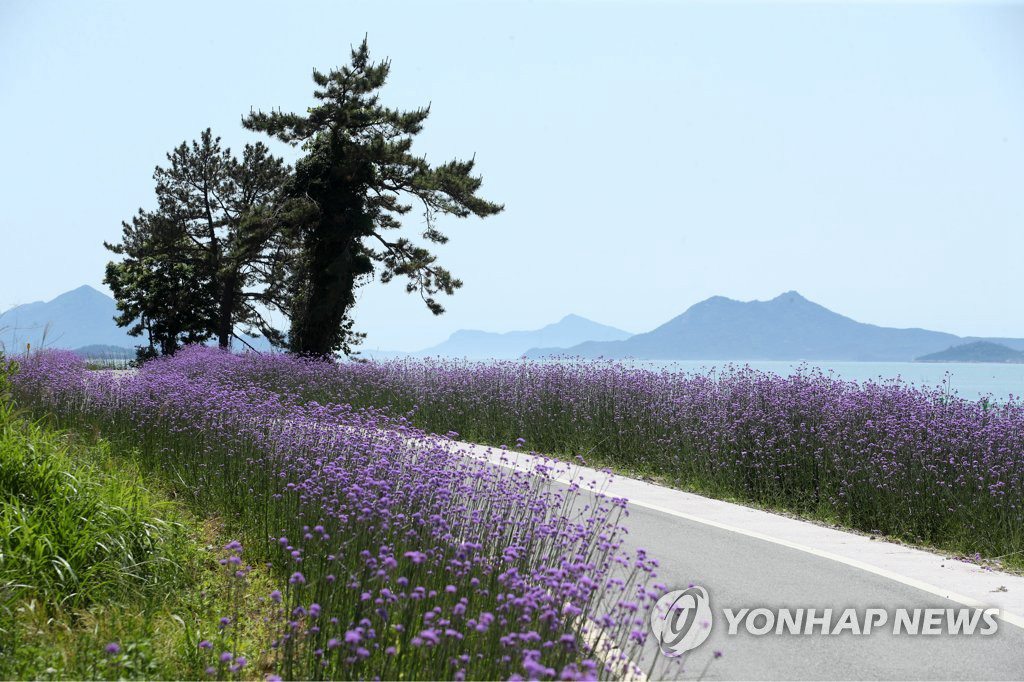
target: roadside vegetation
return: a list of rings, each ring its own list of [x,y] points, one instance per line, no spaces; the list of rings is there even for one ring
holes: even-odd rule
[[[251,575],[242,590],[218,562],[220,527],[215,522],[200,523],[163,491],[148,487],[130,452],[121,451],[102,440],[61,431],[19,413],[0,385],[0,668],[0,679],[111,679],[200,678],[209,665],[196,644],[204,638],[225,643],[218,618],[240,608],[259,609],[249,585],[259,586],[264,577]],[[266,647],[259,626],[240,630],[233,644],[257,654]],[[14,366],[4,363],[3,381]]]
[[[145,364],[135,375],[89,371],[73,353],[47,352],[27,358],[14,380],[14,394],[21,405],[77,433],[101,433],[115,452],[130,452],[146,476],[168,483],[172,496],[199,518],[217,519],[231,538],[225,567],[243,581],[249,580],[249,565],[265,567],[271,582],[261,596],[268,609],[260,618],[268,634],[266,645],[244,655],[245,670],[292,679],[503,679],[518,676],[530,679],[619,677],[647,640],[647,610],[666,588],[654,583],[656,562],[642,551],[624,548],[626,502],[605,497],[584,482],[567,489],[546,484],[546,468],[526,473],[493,467],[376,410],[354,410],[346,404],[301,402],[294,393],[259,384],[263,374],[245,357],[197,346]],[[214,642],[212,653],[230,659],[210,675],[247,674],[231,667],[237,649]],[[253,617],[224,610],[223,638]]]
[[[436,433],[458,432],[461,439],[494,445],[523,443],[527,449],[568,458],[581,455],[592,465],[714,496],[787,512],[869,533],[938,548],[958,555],[996,560],[1009,568],[1024,569],[1024,401],[1001,402],[964,400],[943,390],[913,387],[898,381],[855,383],[809,368],[786,378],[737,366],[712,376],[632,368],[615,362],[469,362],[430,360],[329,364],[253,356],[243,361],[260,385],[301,395],[304,400],[370,406],[407,418],[416,427]]]

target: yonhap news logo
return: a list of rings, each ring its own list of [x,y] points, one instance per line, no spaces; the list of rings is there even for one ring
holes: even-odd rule
[[[895,636],[973,635],[990,636],[998,631],[999,610],[995,608],[851,608],[843,609],[821,608],[723,608],[718,623],[724,621],[724,635],[733,636],[743,633],[754,636],[830,636],[845,635],[862,636],[880,633]],[[711,608],[709,594],[705,588],[693,585],[686,589],[667,592],[656,603],[651,612],[651,630],[663,655],[677,657],[700,646],[709,638],[716,619]]]
[[[702,586],[691,586],[687,589],[668,592],[659,599],[651,613],[651,629],[658,642],[661,652],[667,656],[676,657],[701,645],[710,634],[713,619],[708,593]]]

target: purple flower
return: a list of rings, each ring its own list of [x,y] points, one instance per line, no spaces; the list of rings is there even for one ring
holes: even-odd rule
[[[432,629],[425,629],[418,634],[419,638],[430,645],[435,645],[440,642],[440,638],[436,631]]]
[[[115,642],[110,642],[104,647],[105,652],[109,655],[118,655],[121,651],[121,647],[119,643]]]

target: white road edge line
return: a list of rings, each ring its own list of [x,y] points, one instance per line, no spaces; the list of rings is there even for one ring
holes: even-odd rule
[[[777,538],[761,533],[737,527],[656,505],[649,504],[629,498],[629,504],[700,523],[786,547],[853,567],[938,596],[971,608],[986,608],[990,606],[973,598],[912,578],[860,561],[786,540]],[[1024,617],[999,609],[999,620],[1024,629]]]
[[[858,560],[754,531],[727,524],[626,497],[628,504],[662,513],[786,547],[856,568],[972,608],[987,608],[991,606],[976,599]],[[494,454],[503,453],[505,457],[492,458],[479,453],[475,455],[481,460],[491,464],[515,470],[527,471],[536,463],[520,462],[521,453],[510,451],[517,456],[515,462],[506,456],[511,452],[500,448],[437,437],[451,444],[468,447],[469,453],[475,453],[479,447]],[[999,620],[1024,630],[1024,616],[999,609]],[[526,455],[532,459],[543,459],[555,463],[571,464],[563,460],[535,455]],[[618,474],[611,474],[616,478],[629,478]]]

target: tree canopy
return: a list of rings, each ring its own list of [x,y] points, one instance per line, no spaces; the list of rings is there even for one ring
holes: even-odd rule
[[[135,335],[149,334],[150,348],[171,354],[179,345],[216,338],[221,347],[228,347],[239,329],[249,333],[263,333],[274,343],[283,344],[285,335],[268,321],[268,311],[285,305],[284,285],[293,249],[288,226],[292,214],[282,192],[291,170],[262,143],[246,145],[239,160],[207,128],[196,142],[183,142],[167,155],[168,164],[155,169],[157,209],[151,212],[140,211],[130,224],[124,223],[121,243],[105,247],[124,258],[108,265],[106,281],[116,296],[121,314],[117,321]]]
[[[120,315],[115,320],[133,336],[145,335],[147,344],[140,348],[140,357],[149,357],[159,354],[173,354],[181,345],[204,342],[212,336],[213,320],[210,302],[214,296],[212,283],[202,263],[202,255],[178,224],[159,213],[141,211],[129,222],[123,223],[122,240],[118,245],[104,244],[113,253],[123,256],[121,260],[107,263],[105,281],[115,297]]]
[[[430,113],[429,106],[405,112],[382,105],[378,97],[390,71],[390,61],[371,62],[366,40],[351,51],[351,64],[325,73],[313,71],[315,105],[305,113],[252,112],[242,124],[304,150],[293,170],[260,142],[246,145],[239,160],[207,128],[196,141],[181,143],[154,172],[157,209],[140,212],[123,227],[122,242],[105,246],[122,259],[108,264],[106,280],[119,303],[118,323],[149,339],[148,353],[172,353],[179,345],[215,339],[226,348],[240,331],[265,334],[272,343],[304,355],[327,357],[339,351],[349,353],[362,336],[354,330],[352,314],[357,288],[378,276],[383,283],[404,277],[406,291],[418,294],[433,314],[445,312],[437,296],[453,294],[463,283],[439,263],[429,247],[449,241],[439,225],[440,217],[487,217],[504,208],[477,195],[483,181],[473,173],[475,160],[454,160],[434,166],[411,149]],[[420,211],[419,242],[403,231],[411,214]],[[269,311],[280,311],[290,320],[287,333],[271,325]]]
[[[455,160],[436,166],[412,152],[413,139],[421,132],[430,107],[403,112],[380,104],[378,92],[386,83],[391,62],[371,62],[366,40],[351,52],[351,64],[326,74],[313,70],[315,104],[305,115],[278,111],[250,113],[242,123],[251,130],[264,132],[304,150],[288,188],[289,196],[312,205],[297,229],[300,263],[294,268],[291,286],[289,348],[301,354],[325,356],[339,350],[349,352],[359,336],[353,331],[351,315],[356,289],[377,274],[383,282],[405,277],[407,292],[419,294],[433,314],[445,311],[435,296],[454,293],[463,283],[438,263],[434,253],[405,236],[393,236],[403,225],[401,218],[418,206],[423,218],[421,236],[427,243],[442,244],[448,241],[437,222],[442,215],[487,217],[504,209],[476,195],[483,180],[473,174],[474,160]]]

